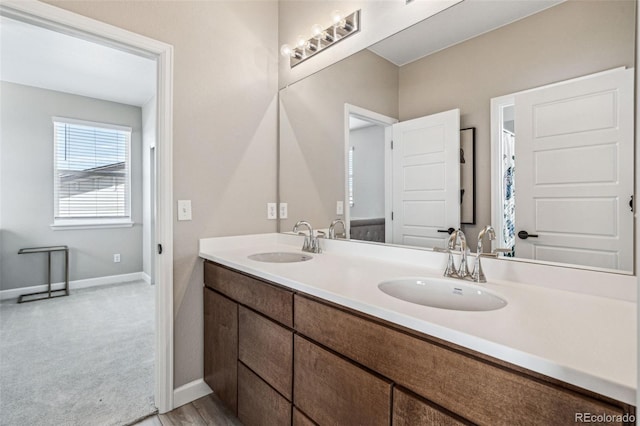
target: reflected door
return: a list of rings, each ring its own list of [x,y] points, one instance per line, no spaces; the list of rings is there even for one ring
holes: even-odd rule
[[[517,163],[515,184],[516,204],[516,256],[533,259],[631,271],[633,267],[633,214],[629,204],[633,190],[634,149],[633,144],[633,70],[619,69],[516,95],[515,100],[516,159]]]
[[[393,125],[393,231],[392,240],[394,244],[428,247],[444,247],[449,236],[446,231],[449,227],[457,229],[460,225],[460,117],[459,108],[399,123]]]

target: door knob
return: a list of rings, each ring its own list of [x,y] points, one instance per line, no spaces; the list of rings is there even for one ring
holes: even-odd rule
[[[536,238],[539,236],[536,234],[530,234],[526,231],[522,230],[524,231],[519,231],[518,234],[517,234],[520,239],[526,239],[530,237],[532,238]]]
[[[455,229],[451,227],[447,229],[441,229],[437,230],[437,232],[442,233],[448,233],[450,236],[455,230]]]

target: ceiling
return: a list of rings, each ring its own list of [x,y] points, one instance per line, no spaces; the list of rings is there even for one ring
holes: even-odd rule
[[[0,80],[15,83],[137,106],[142,106],[154,96],[156,89],[156,61],[100,44],[1,16],[0,21]]]
[[[398,66],[402,66],[446,48],[508,24],[563,2],[563,0],[465,0],[445,10],[373,45],[368,49]]]

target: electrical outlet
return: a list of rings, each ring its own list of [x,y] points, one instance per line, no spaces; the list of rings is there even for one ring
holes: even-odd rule
[[[344,213],[344,202],[342,201],[337,201],[336,208],[336,214],[339,215],[343,215]]]
[[[113,257],[113,262],[115,263],[119,263],[121,261],[120,254],[114,254]]]
[[[280,219],[287,219],[288,217],[288,204],[286,203],[280,203],[279,206],[279,215]]]
[[[267,203],[267,219],[277,219],[277,204],[275,203]]]

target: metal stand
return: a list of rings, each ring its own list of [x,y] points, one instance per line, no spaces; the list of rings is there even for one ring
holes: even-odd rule
[[[46,291],[21,295],[18,300],[18,303],[28,302],[58,297],[69,296],[69,251],[68,246],[64,245],[62,246],[28,248],[24,248],[19,250],[18,254],[41,253],[46,252],[48,256],[48,290]],[[58,290],[52,290],[51,273],[51,253],[55,251],[65,251],[65,257],[64,269],[65,277],[65,288]],[[23,300],[25,297],[36,296],[40,295],[47,295],[28,300]],[[65,292],[63,294],[53,294],[53,293]]]

